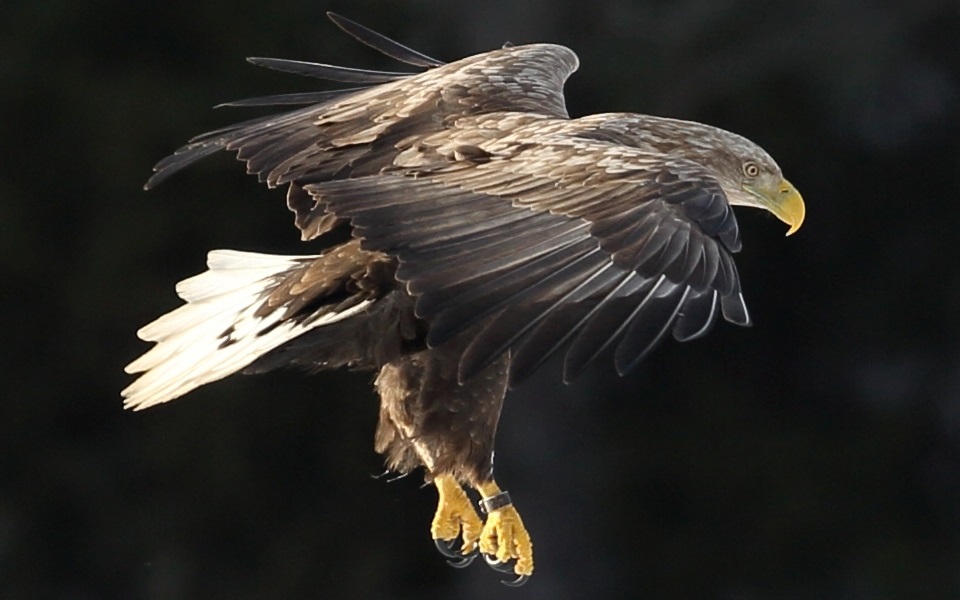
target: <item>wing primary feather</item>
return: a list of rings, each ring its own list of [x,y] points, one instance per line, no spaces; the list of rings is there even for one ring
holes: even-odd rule
[[[343,89],[314,92],[279,94],[242,99],[218,104],[213,108],[293,105],[305,105],[322,103],[342,96],[349,93],[365,89],[365,87],[355,87]]]
[[[443,62],[416,51],[366,27],[333,12],[327,12],[328,18],[342,30],[352,37],[364,44],[379,51],[385,55],[410,65],[424,67],[435,67],[443,65]]]
[[[689,230],[680,224],[671,222],[665,226],[661,227],[661,231],[655,233],[651,239],[637,251],[636,265],[638,270],[648,273],[661,273],[668,274],[673,264],[679,257],[686,247]]]
[[[675,230],[676,226],[671,222],[664,224],[663,220],[659,223],[655,224],[654,229],[638,249],[627,247],[623,252],[631,256],[630,260],[633,264],[633,268],[640,270],[648,262],[655,263],[647,270],[652,271],[656,264],[654,259],[659,256],[670,241],[672,236],[672,231],[667,231],[667,226]]]
[[[723,251],[718,243],[708,243],[704,245],[696,267],[690,276],[690,283],[698,290],[703,290],[714,286],[714,280],[716,277],[719,269],[720,257]]]
[[[485,229],[477,228],[457,238],[447,240],[440,244],[418,245],[411,244],[404,252],[408,260],[426,263],[433,263],[437,261],[451,260],[468,256],[495,246],[507,243],[518,233],[523,234],[529,225],[525,222],[536,216],[536,212],[497,226],[491,227]]]
[[[740,287],[738,274],[732,256],[724,252],[717,253],[720,259],[717,273],[712,286],[719,291],[721,295],[726,296],[734,295],[740,293]]]
[[[172,175],[193,163],[205,157],[220,151],[223,147],[219,145],[205,145],[195,147],[171,156],[158,163],[154,168],[155,172],[147,181],[144,185],[144,190],[149,190],[157,185]]]
[[[538,332],[547,322],[541,322],[539,327],[528,335],[517,349],[511,361],[511,370],[510,377],[511,385],[517,384],[538,368],[558,349],[575,335],[583,325],[607,305],[637,274],[629,271],[618,284],[604,296],[604,298],[593,307],[575,323],[567,329],[565,333],[551,343],[546,350],[538,352],[530,363],[527,358],[533,354],[533,348],[543,341],[537,339]]]
[[[562,306],[584,290],[588,288],[606,273],[610,268],[614,268],[613,262],[607,261],[582,281],[546,307],[540,310],[538,315],[522,326],[513,331],[508,337],[496,343],[492,350],[478,350],[484,345],[484,332],[489,338],[493,330],[485,331],[471,342],[461,359],[459,375],[461,381],[468,379],[488,365],[494,359],[516,343],[532,330],[553,314],[555,309]],[[581,260],[589,257],[593,252],[583,256]],[[535,369],[540,363],[530,369]],[[631,274],[627,274],[628,280]],[[543,360],[548,357],[551,352]]]
[[[413,262],[442,265],[433,262],[429,255],[455,257],[458,244],[473,240],[474,235],[497,235],[496,228],[502,225],[518,224],[523,226],[523,221],[530,219],[536,215],[527,216],[514,212],[504,211],[498,214],[494,213],[479,223],[453,223],[449,224],[439,223],[431,230],[429,238],[422,240],[411,240],[409,232],[413,229],[423,232],[427,229],[420,224],[408,225],[403,228],[389,227],[378,229],[372,225],[354,225],[354,230],[357,236],[365,239],[370,248],[387,249],[395,249],[403,246],[407,257]],[[475,241],[481,241],[479,237]]]
[[[281,114],[255,118],[202,134],[190,139],[186,145],[176,150],[173,154],[162,159],[153,167],[154,173],[143,186],[148,190],[187,166],[205,157],[227,148],[238,140],[255,133],[262,127],[277,127],[288,124],[315,110],[313,105]]]
[[[367,70],[294,60],[260,57],[248,57],[247,61],[255,65],[283,72],[332,81],[352,83],[384,83],[394,81],[415,74],[407,72],[394,72]]]
[[[220,142],[224,144],[234,140],[235,136],[246,135],[267,127],[274,128],[287,125],[315,111],[317,107],[309,106],[287,112],[267,115],[243,121],[197,135],[189,139],[187,145],[177,150],[177,154],[192,144],[203,142]]]
[[[671,273],[666,273],[671,280],[680,282],[684,282],[694,287],[694,291],[703,292],[703,288],[698,288],[693,280],[693,274],[697,267],[703,252],[704,241],[700,236],[694,235],[688,236],[683,258],[675,263]]]
[[[432,315],[442,315],[442,319],[452,319],[462,329],[510,303],[515,305],[539,302],[553,302],[552,298],[559,295],[568,300],[567,290],[574,285],[574,292],[583,287],[577,284],[601,267],[605,259],[598,248],[590,249],[581,244],[566,247],[534,260],[516,269],[495,273],[478,281],[474,280],[452,286],[449,293],[425,296],[418,305],[418,312],[423,304],[424,311]],[[554,305],[549,305],[547,311]]]
[[[541,264],[554,258],[565,261],[567,251],[578,252],[577,245],[583,240],[574,240],[558,248],[528,261],[525,265],[499,273],[494,270],[490,281],[484,281],[472,289],[468,286],[460,286],[460,293],[451,299],[445,296],[435,300],[426,294],[418,300],[416,311],[418,316],[431,318],[431,326],[427,338],[427,344],[432,347],[436,347],[503,306],[509,301],[550,280],[552,276],[543,277]],[[510,287],[519,288],[510,294],[479,307],[476,299],[492,295],[497,289],[489,289],[498,283],[509,290]],[[530,284],[524,279],[529,269],[538,277]],[[569,266],[574,266],[593,252],[588,252],[573,260]],[[466,301],[474,300],[471,311],[466,305]],[[453,308],[444,309],[444,305],[453,304]]]
[[[585,320],[578,333],[576,338],[571,344],[564,358],[563,381],[569,383],[587,366],[609,347],[623,332],[640,311],[653,299],[666,281],[665,276],[661,276],[656,280],[641,280],[642,285],[636,288],[632,293],[638,293],[640,289],[645,289],[645,295],[641,302],[629,310],[624,318],[623,313],[615,310],[614,303],[630,302],[629,295],[625,294],[607,301],[608,307]],[[617,323],[611,332],[610,328],[612,323]]]
[[[550,239],[544,240],[535,237],[530,244],[517,248],[517,252],[498,252],[489,256],[480,256],[468,266],[470,273],[469,278],[479,278],[488,274],[518,268],[527,263],[555,253],[563,252],[584,242],[582,231],[583,227],[577,226],[562,232]],[[418,276],[419,284],[448,280],[453,277],[461,278],[465,266],[461,264],[447,264]],[[400,260],[404,260],[403,252],[399,252]]]
[[[652,290],[644,301],[627,321],[629,325],[615,351],[614,361],[618,374],[623,375],[637,366],[662,339],[671,328],[681,307],[690,293],[690,288],[685,285],[679,299],[674,299],[675,293],[662,298],[651,298],[657,290]]]
[[[688,298],[682,306],[674,326],[673,333],[675,339],[680,342],[690,341],[701,337],[707,333],[715,322],[718,315],[717,304],[718,293],[714,290],[696,294]]]
[[[529,297],[529,293],[539,293],[555,283],[561,290],[564,283],[583,269],[582,262],[598,255],[599,248],[590,249],[589,239],[571,243],[539,256],[513,269],[491,272],[479,277],[471,276],[419,298],[417,305],[418,315],[430,318],[445,313],[464,312],[463,319],[477,319],[498,309],[502,303],[511,300],[528,299],[532,301],[538,299]],[[415,290],[416,286],[411,285],[407,288]]]
[[[178,155],[195,144],[206,143],[219,143],[223,145],[227,142],[229,134],[237,134],[242,131],[250,130],[265,124],[275,122],[279,115],[268,115],[266,116],[254,118],[199,134],[187,140],[187,145],[177,149],[173,154],[160,161],[160,164],[167,160]]]
[[[752,324],[742,293],[735,293],[737,294],[726,296],[721,296],[720,300],[721,308],[724,318],[729,322],[743,326],[749,326]]]

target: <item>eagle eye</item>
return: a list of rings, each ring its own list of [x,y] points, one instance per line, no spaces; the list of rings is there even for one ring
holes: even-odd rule
[[[755,177],[759,175],[760,169],[756,163],[748,161],[743,166],[743,171],[746,176],[751,178]]]

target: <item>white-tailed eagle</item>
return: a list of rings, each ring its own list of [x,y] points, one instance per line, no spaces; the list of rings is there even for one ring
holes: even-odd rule
[[[699,123],[623,112],[569,118],[561,88],[579,63],[571,49],[549,44],[509,46],[447,64],[412,50],[332,13],[329,17],[348,34],[399,61],[423,69],[417,73],[372,71],[288,60],[253,58],[249,62],[281,71],[352,84],[348,89],[271,96],[230,103],[235,106],[289,105],[301,107],[226,127],[197,137],[158,164],[146,188],[215,151],[232,150],[268,187],[283,187],[303,240],[322,244],[317,255],[278,256],[217,249],[209,254],[208,271],[177,284],[177,293],[187,303],[139,330],[139,337],[157,344],[126,369],[141,376],[123,391],[127,408],[141,409],[163,403],[237,372],[255,373],[292,365],[314,370],[344,367],[375,371],[381,406],[375,444],[390,470],[405,473],[422,466],[440,494],[431,533],[441,551],[463,566],[479,551],[490,564],[525,581],[533,570],[532,542],[513,503],[494,481],[493,442],[505,392],[557,352],[562,353],[564,380],[573,378],[598,356],[611,355],[618,373],[627,372],[668,335],[683,342],[705,335],[719,317],[740,326],[750,323],[733,257],[742,245],[732,205],[765,208],[796,230],[804,218],[803,200],[765,150],[739,135]],[[478,491],[485,520],[473,507],[463,486]],[[327,242],[334,230],[347,230],[349,242]]]

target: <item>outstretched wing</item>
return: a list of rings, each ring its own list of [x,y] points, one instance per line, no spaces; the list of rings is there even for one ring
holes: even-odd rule
[[[396,256],[400,263],[397,276],[417,298],[416,313],[431,324],[427,342],[435,347],[474,326],[481,327],[460,364],[464,380],[508,349],[512,349],[511,381],[520,381],[555,351],[566,345],[565,378],[570,379],[607,348],[615,344],[615,362],[620,373],[631,369],[668,333],[683,341],[705,334],[720,313],[733,323],[749,324],[732,255],[740,244],[736,220],[719,184],[704,168],[684,160],[671,160],[637,149],[578,135],[578,121],[534,121],[471,148],[462,143],[461,133],[492,128],[507,116],[491,115],[472,121],[460,121],[467,131],[453,130],[423,141],[417,154],[400,157],[396,170],[373,176],[312,184],[309,191],[323,197],[330,212],[349,220],[367,248]]]
[[[353,37],[400,61],[429,69],[420,73],[372,71],[315,63],[265,58],[248,58],[253,64],[311,77],[360,85],[342,90],[279,95],[232,102],[228,106],[311,104],[289,112],[253,119],[198,136],[156,165],[145,187],[149,189],[190,164],[221,150],[234,151],[247,165],[247,170],[272,187],[289,183],[288,207],[296,213],[296,223],[306,241],[329,229],[335,221],[303,188],[306,184],[378,173],[392,164],[395,157],[425,135],[442,131],[460,116],[503,111],[515,111],[562,118],[567,118],[562,91],[563,83],[579,64],[575,54],[565,47],[544,44],[505,48],[444,64],[332,13],[331,19]]]

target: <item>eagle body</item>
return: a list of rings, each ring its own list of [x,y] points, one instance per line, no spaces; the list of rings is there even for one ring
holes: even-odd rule
[[[275,287],[260,306],[266,312],[270,304],[294,311],[286,318],[295,320],[308,313],[311,320],[326,314],[350,314],[352,306],[365,306],[365,310],[310,331],[258,358],[243,371],[250,374],[296,365],[312,371],[343,367],[376,372],[375,386],[382,400],[374,447],[385,456],[388,470],[404,474],[425,465],[428,474],[439,472],[455,474],[458,479],[475,485],[491,477],[494,436],[508,380],[509,354],[503,354],[463,384],[458,379],[458,366],[465,346],[471,338],[469,331],[456,337],[439,352],[426,345],[427,323],[416,316],[414,298],[396,284],[396,261],[380,253],[364,251],[354,239],[277,276]],[[299,289],[318,289],[312,281],[324,281],[328,286],[321,298],[294,298]]]
[[[422,466],[441,497],[431,531],[442,552],[458,559],[477,551],[525,579],[532,571],[532,545],[515,508],[493,479],[493,443],[504,395],[555,353],[563,353],[563,379],[570,380],[598,357],[612,355],[618,373],[627,372],[668,335],[684,342],[704,335],[720,317],[739,326],[750,322],[733,256],[742,245],[732,205],[760,206],[797,229],[803,219],[803,201],[765,150],[740,136],[702,123],[616,112],[570,119],[561,88],[579,62],[571,49],[549,44],[510,46],[446,64],[403,46],[340,16],[330,18],[350,35],[392,57],[425,70],[418,73],[370,71],[280,59],[248,59],[256,65],[359,86],[340,90],[277,95],[229,103],[234,106],[307,105],[202,134],[156,165],[148,188],[197,160],[221,150],[233,151],[268,187],[287,187],[287,202],[303,239],[323,248],[315,255],[279,256],[220,250],[209,253],[208,270],[177,285],[185,304],[138,331],[141,338],[157,344],[126,369],[142,375],[123,392],[126,407],[140,409],[162,403],[236,372],[260,372],[292,365],[314,370],[344,367],[375,372],[381,405],[375,445],[391,470],[405,473]],[[484,523],[469,504],[461,484],[479,492],[488,518]],[[346,231],[347,242],[329,243],[333,231]]]

